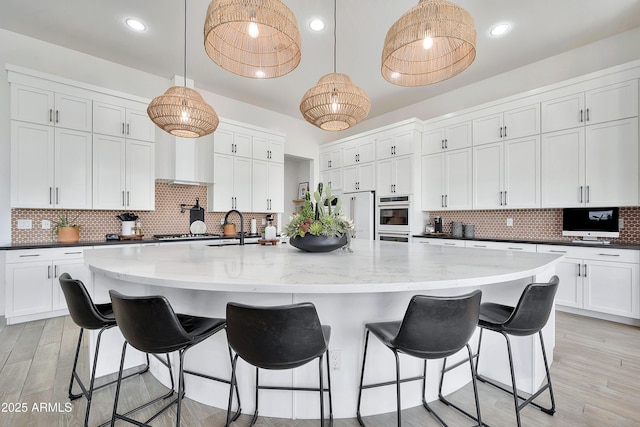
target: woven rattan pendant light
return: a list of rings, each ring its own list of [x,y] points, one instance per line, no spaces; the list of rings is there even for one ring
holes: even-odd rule
[[[336,12],[336,1],[334,0],[334,72],[321,77],[317,84],[306,92],[301,101],[300,110],[304,118],[310,123],[324,130],[331,131],[339,131],[347,129],[361,122],[368,116],[371,104],[364,90],[353,84],[348,75],[336,72],[336,29],[337,25]]]
[[[156,125],[165,131],[175,136],[189,138],[197,138],[214,132],[219,123],[219,119],[213,108],[203,100],[202,96],[195,90],[187,87],[186,52],[187,48],[186,41],[186,0],[185,1],[185,22],[184,45],[184,86],[174,86],[170,88],[163,94],[153,99],[147,109],[147,114]]]
[[[476,54],[476,32],[472,16],[464,9],[446,0],[420,0],[418,5],[412,8],[393,24],[386,35],[382,55],[382,75],[389,82],[403,86],[421,86],[437,83],[455,76],[463,71],[474,61]]]
[[[289,73],[297,67],[301,58],[301,37],[295,16],[288,7],[279,0],[212,0],[208,8],[204,28],[204,45],[206,53],[216,64],[237,75],[253,78],[276,78]]]

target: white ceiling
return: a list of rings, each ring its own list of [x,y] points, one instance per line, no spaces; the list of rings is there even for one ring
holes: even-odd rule
[[[386,31],[401,15],[417,4],[418,0],[339,0],[337,4],[337,72],[348,74],[354,83],[366,91],[372,103],[370,118],[522,66],[640,26],[640,0],[454,0],[473,15],[478,35],[476,60],[466,71],[448,81],[420,88],[406,88],[393,85],[382,78],[380,71],[380,58]],[[12,31],[168,78],[183,74],[184,18],[184,2],[179,0],[0,0],[0,27]],[[187,8],[188,21],[187,42],[187,76],[195,81],[196,87],[228,97],[300,118],[299,105],[302,96],[323,75],[333,71],[333,0],[283,0],[296,16],[302,37],[302,57],[300,65],[288,75],[276,79],[260,80],[240,77],[223,70],[209,59],[203,49],[203,25],[209,0],[189,0]],[[131,16],[139,18],[149,27],[145,33],[137,33],[125,28],[124,19]],[[509,34],[501,38],[493,38],[488,33],[491,27],[499,22],[509,22],[512,28]],[[312,33],[307,26],[313,17],[323,17],[328,25],[321,33]]]

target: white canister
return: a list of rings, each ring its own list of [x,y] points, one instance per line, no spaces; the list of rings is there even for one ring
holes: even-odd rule
[[[255,218],[252,218],[250,222],[250,234],[254,235],[257,234],[257,223]]]
[[[276,235],[276,227],[274,226],[270,223],[269,225],[265,227],[265,240],[276,240],[277,236]]]
[[[129,236],[134,234],[135,221],[122,221],[122,230],[121,235],[125,236]]]

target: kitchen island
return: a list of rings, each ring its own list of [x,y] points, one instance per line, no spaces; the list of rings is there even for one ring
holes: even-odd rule
[[[261,305],[273,305],[309,301],[315,304],[322,322],[332,326],[330,350],[334,352],[331,375],[335,418],[354,417],[364,337],[364,324],[368,322],[401,319],[411,296],[417,294],[456,295],[480,288],[483,292],[483,300],[515,304],[524,286],[531,281],[547,281],[554,273],[558,255],[450,247],[433,247],[416,244],[353,240],[352,252],[342,251],[314,254],[302,252],[288,245],[213,247],[202,245],[175,245],[87,250],[84,259],[93,274],[93,295],[97,302],[107,301],[109,288],[131,295],[164,294],[176,311],[205,316],[224,317],[226,303],[230,301]],[[319,418],[317,395],[309,392],[261,392],[261,415],[286,418]],[[218,334],[188,352],[186,362],[190,369],[228,378],[230,371],[224,334]],[[516,367],[520,388],[529,393],[541,383],[544,373],[539,350],[530,336],[513,341],[518,361]],[[486,333],[483,350],[494,354],[484,356],[480,368],[484,374],[504,382],[509,377],[503,338]],[[187,377],[186,392],[190,398],[225,409],[228,387],[198,378]],[[368,381],[389,380],[394,376],[393,354],[377,343],[372,345],[367,374]],[[317,385],[317,364],[310,364],[291,372],[264,372],[261,377],[265,383]],[[363,415],[395,411],[394,389],[369,390],[362,408]],[[244,412],[252,413],[254,405],[253,391],[254,370],[243,363],[238,376]],[[102,374],[116,370],[121,337],[115,329],[108,339],[116,341],[105,346],[112,351],[99,361],[98,369]],[[468,365],[447,374],[444,391],[447,395],[465,385],[470,379]],[[420,404],[420,383],[403,385],[403,405],[408,408]],[[437,381],[440,363],[431,363],[428,381],[427,400],[437,399]],[[553,315],[544,331],[548,349],[552,351],[554,344],[554,319]],[[403,375],[419,372],[421,363],[408,357],[403,363]],[[158,366],[151,370],[165,384],[169,378]]]

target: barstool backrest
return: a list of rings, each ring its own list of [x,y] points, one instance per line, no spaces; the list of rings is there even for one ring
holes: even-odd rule
[[[140,351],[156,354],[169,353],[184,347],[191,342],[191,338],[181,325],[178,318],[167,299],[163,296],[126,296],[114,290],[109,290],[113,309],[118,326],[127,342]]]
[[[99,329],[109,324],[115,324],[114,319],[106,317],[99,311],[88,293],[82,281],[73,278],[67,273],[64,273],[59,276],[60,285],[64,294],[69,313],[73,321],[82,328],[93,330],[94,329]]]
[[[266,369],[289,369],[301,366],[323,354],[327,348],[327,343],[315,306],[309,302],[289,305],[265,307],[240,304],[231,302],[227,304],[226,313],[228,342],[232,349],[244,360],[254,366]]]
[[[546,325],[552,309],[555,296],[559,283],[559,278],[555,275],[546,283],[532,283],[526,286],[514,310],[509,318],[504,322],[503,331],[509,334],[517,336],[524,336],[533,334],[538,332]]]
[[[399,330],[392,343],[399,351],[419,358],[428,359],[444,358],[454,354],[466,345],[476,328],[478,323],[481,293],[479,289],[468,294],[450,297],[416,295],[412,297],[406,311]]]

